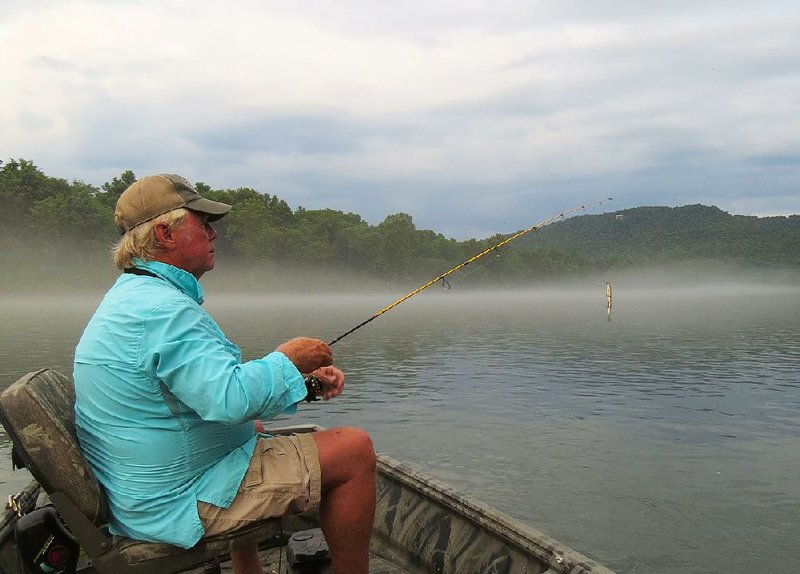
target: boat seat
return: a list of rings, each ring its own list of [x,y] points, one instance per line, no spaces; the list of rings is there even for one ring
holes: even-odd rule
[[[80,451],[74,428],[74,389],[72,380],[53,369],[42,369],[23,376],[0,395],[0,420],[27,468],[49,496],[54,506],[100,574],[165,574],[181,572],[228,553],[233,549],[270,539],[280,533],[281,518],[273,518],[225,535],[204,538],[194,547],[187,549],[167,544],[146,542],[110,535],[107,528],[108,508],[104,492]]]

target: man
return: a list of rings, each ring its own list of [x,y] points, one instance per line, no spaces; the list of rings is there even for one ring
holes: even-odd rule
[[[254,421],[296,411],[296,404],[317,394],[327,400],[343,392],[344,373],[332,365],[331,348],[321,340],[303,337],[292,339],[262,358],[242,363],[240,349],[226,338],[214,320],[202,309],[203,291],[198,279],[214,267],[216,232],[210,224],[225,215],[232,206],[202,198],[187,180],[172,174],[145,177],[131,185],[116,202],[115,221],[124,234],[114,250],[115,264],[124,271],[97,308],[75,351],[76,425],[81,448],[108,495],[111,532],[136,539],[159,541],[190,548],[203,537],[225,533],[259,520],[288,513],[319,510],[321,525],[329,546],[335,573],[367,573],[369,544],[375,505],[375,455],[369,436],[357,428],[342,428],[288,437],[267,437],[256,432]],[[262,573],[256,546],[232,553],[236,574]],[[306,384],[305,373],[316,377]]]

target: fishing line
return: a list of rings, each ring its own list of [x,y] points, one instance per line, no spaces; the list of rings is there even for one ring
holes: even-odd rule
[[[451,274],[463,268],[491,252],[530,232],[564,219],[569,215],[576,212],[585,210],[596,205],[600,205],[605,201],[612,201],[614,198],[609,198],[578,206],[560,213],[516,233],[480,252],[427,282],[390,304],[384,307],[362,322],[332,340],[329,345],[334,344],[355,331],[432,285],[440,281],[445,288],[449,289],[450,285],[445,278]]]

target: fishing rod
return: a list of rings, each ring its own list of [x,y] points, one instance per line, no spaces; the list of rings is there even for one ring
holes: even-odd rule
[[[332,340],[327,344],[332,345],[415,295],[439,281],[444,281],[446,277],[471,263],[522,236],[532,231],[539,229],[557,221],[563,220],[567,216],[573,213],[587,209],[593,206],[601,204],[605,201],[612,201],[614,198],[609,198],[578,206],[553,216],[545,220],[520,231],[462,262],[442,274],[437,276],[390,304],[379,310],[370,317]]]

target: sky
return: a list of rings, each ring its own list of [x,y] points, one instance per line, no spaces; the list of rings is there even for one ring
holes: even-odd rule
[[[170,171],[218,189],[248,187],[283,198],[292,208],[329,208],[358,214],[374,225],[398,211],[410,214],[416,226],[462,240],[512,232],[578,206],[613,196],[589,213],[648,206],[714,205],[732,214],[768,216],[800,214],[800,3],[795,0],[616,0],[612,2],[569,0],[407,0],[403,2],[302,0],[4,0],[0,28],[0,159],[31,159],[46,175],[101,185],[129,168],[139,176]]]

